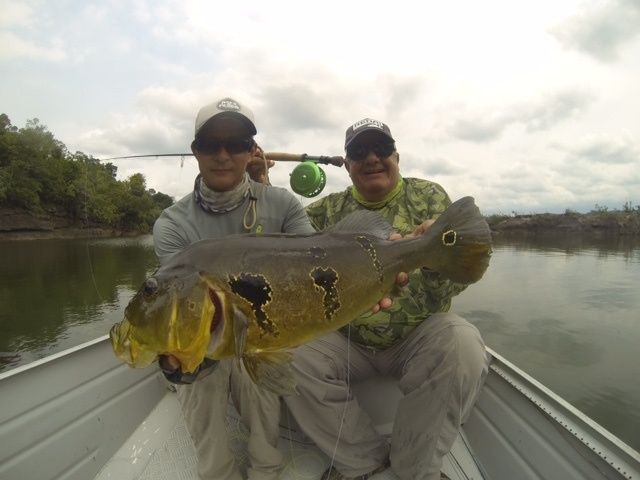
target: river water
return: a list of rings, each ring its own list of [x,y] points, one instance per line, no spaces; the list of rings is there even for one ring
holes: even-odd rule
[[[640,451],[640,364],[637,353],[640,336],[640,239],[627,237],[538,236],[496,239],[491,265],[484,278],[455,298],[452,309],[478,326],[489,346],[594,419],[634,448]],[[22,241],[0,243],[0,371],[7,370],[106,334],[113,323],[120,320],[125,306],[144,278],[157,267],[150,236],[131,239]]]

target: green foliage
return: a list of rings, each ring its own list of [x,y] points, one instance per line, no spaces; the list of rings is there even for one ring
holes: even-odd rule
[[[5,201],[9,187],[9,178],[8,169],[0,167],[0,205]]]
[[[172,197],[161,192],[155,192],[152,188],[150,191],[153,200],[155,204],[161,211],[167,208],[173,204],[173,199]]]
[[[57,140],[38,119],[29,120],[24,128],[19,129],[12,125],[7,114],[0,114],[0,206],[18,207],[37,212],[50,211],[66,214],[78,224],[106,226],[118,229],[148,231],[162,210],[174,202],[171,197],[155,190],[147,190],[144,174],[136,173],[123,182],[116,179],[117,167],[110,163],[103,164],[98,160],[81,152],[69,153],[63,143]]]

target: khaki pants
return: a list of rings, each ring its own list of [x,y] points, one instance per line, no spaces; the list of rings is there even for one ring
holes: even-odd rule
[[[399,344],[382,351],[374,351],[350,344],[344,335],[335,332],[294,350],[294,370],[299,394],[283,398],[303,431],[326,454],[331,457],[336,468],[348,477],[368,473],[383,463],[389,454],[393,471],[403,480],[439,480],[443,457],[449,452],[462,424],[472,407],[488,370],[488,363],[484,344],[476,328],[459,316],[447,312],[430,316]],[[390,444],[375,431],[371,420],[348,390],[348,381],[357,381],[381,374],[395,376],[404,395],[398,406]]]
[[[270,392],[255,386],[244,370],[240,368],[236,360],[225,360],[220,362],[210,374],[198,379],[191,385],[177,385],[177,391],[186,423],[196,448],[198,459],[198,474],[201,480],[242,480],[228,443],[228,436],[225,423],[230,390],[233,402],[250,432],[248,447],[249,464],[248,480],[275,480],[282,465],[282,456],[277,447],[279,431],[280,406],[279,397]]]

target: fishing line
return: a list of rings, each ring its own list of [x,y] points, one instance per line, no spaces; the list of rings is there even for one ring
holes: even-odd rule
[[[285,403],[285,409],[284,407],[286,419],[288,432],[289,449],[291,457],[291,463],[294,469],[297,470],[297,464],[295,455],[293,453],[293,442],[292,438],[293,434],[293,430],[291,426],[289,411]]]
[[[85,235],[85,247],[87,254],[90,276],[97,296],[101,304],[105,302],[102,296],[100,295],[95,274],[93,267],[89,243],[90,237]],[[84,206],[83,210],[84,216],[85,226],[89,226],[88,213],[88,193],[89,185],[88,176],[89,164],[86,159],[83,160],[84,166]],[[182,172],[184,167],[185,155],[180,155],[180,174],[179,179],[181,179]],[[121,158],[130,158],[128,157],[115,157],[107,160],[115,160]],[[254,224],[256,215],[254,205]],[[157,156],[163,156],[162,154]]]
[[[85,245],[87,254],[89,269],[93,285],[96,293],[101,304],[105,302],[99,292],[93,268],[89,245],[89,237],[86,237],[85,241]],[[85,179],[84,202],[84,215],[85,225],[88,226],[88,190],[89,186],[88,177],[88,163],[85,158]]]
[[[291,457],[291,464],[296,472],[297,470],[297,461],[294,452],[292,434],[294,430],[291,425],[290,418],[289,409],[285,408],[285,413],[288,432],[289,432],[288,437],[289,449]],[[341,437],[342,431],[348,408],[348,403],[345,402],[340,422],[340,425],[337,436],[336,441],[328,469],[333,468],[337,451]],[[346,390],[349,395],[350,393],[350,380],[351,376],[350,367],[350,335],[351,325],[347,324],[347,361]]]
[[[333,468],[336,454],[341,437],[341,435],[348,407],[348,402],[345,401],[345,403],[342,415],[335,445],[330,464],[329,469]],[[348,324],[347,331],[347,364],[346,387],[347,395],[351,395],[350,386],[350,376],[351,378],[350,369],[350,324]]]

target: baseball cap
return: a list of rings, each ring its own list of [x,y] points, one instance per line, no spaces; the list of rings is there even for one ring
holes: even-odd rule
[[[392,136],[389,127],[381,121],[369,118],[365,118],[355,123],[347,128],[345,138],[345,150],[357,137],[357,136],[366,131],[377,131],[388,137],[391,141],[395,141]]]
[[[201,108],[197,115],[195,123],[195,134],[196,136],[203,126],[210,120],[218,115],[233,116],[237,118],[243,122],[249,130],[251,135],[255,135],[257,132],[254,122],[254,117],[251,110],[236,100],[229,97],[225,97]]]

